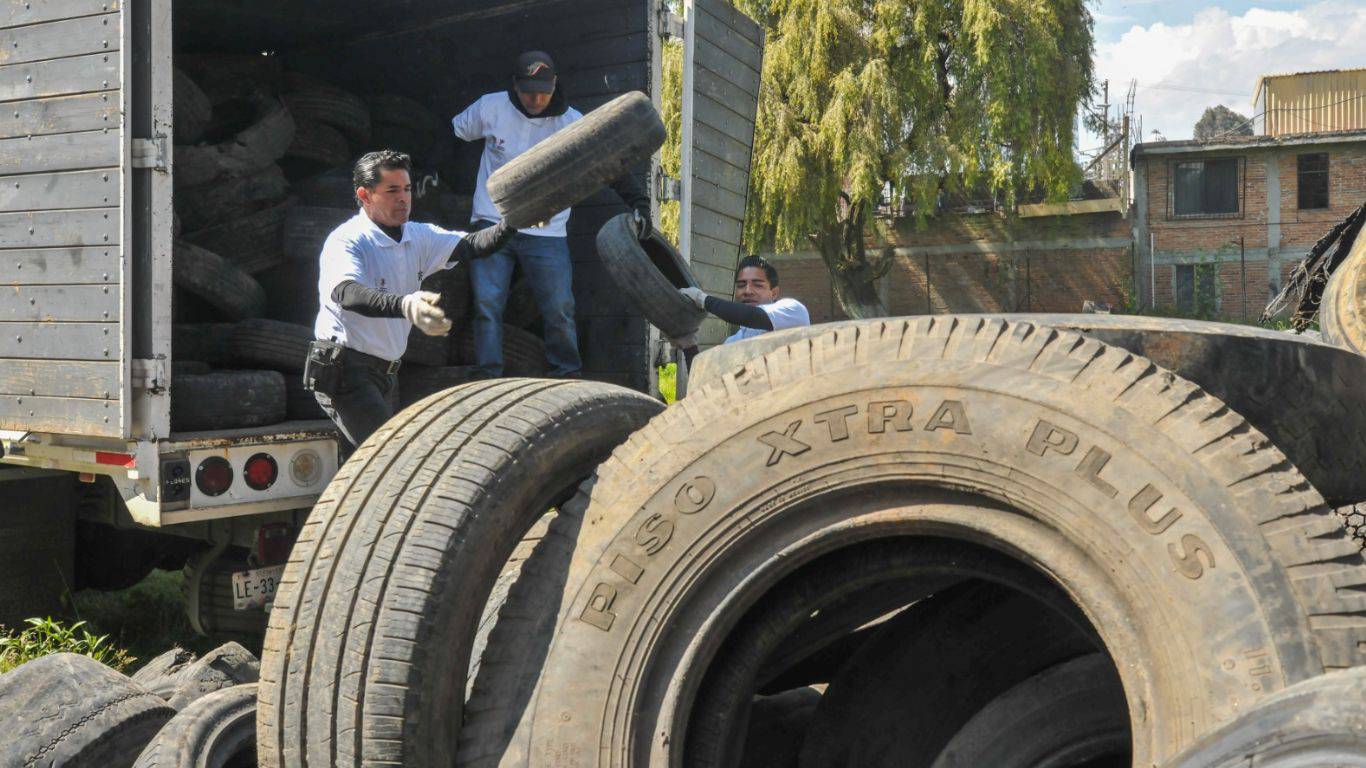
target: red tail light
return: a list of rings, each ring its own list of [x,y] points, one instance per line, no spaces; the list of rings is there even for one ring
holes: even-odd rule
[[[231,465],[225,458],[214,456],[203,460],[196,469],[195,478],[196,487],[205,495],[211,497],[220,495],[228,490],[233,480],[233,470]]]
[[[264,491],[270,488],[278,478],[278,465],[274,458],[265,453],[257,453],[248,459],[244,467],[244,480],[250,488],[259,491]]]

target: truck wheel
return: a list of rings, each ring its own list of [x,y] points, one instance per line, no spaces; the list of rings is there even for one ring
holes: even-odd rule
[[[503,329],[503,346],[504,376],[544,376],[548,368],[543,340],[535,334],[504,322]],[[465,323],[452,332],[452,342],[454,349],[453,362],[461,366],[475,365],[473,323]]]
[[[190,230],[192,241],[199,231],[224,222],[247,218],[260,209],[276,205],[287,197],[288,183],[279,165],[272,164],[258,172],[241,178],[220,179],[206,185],[178,190],[176,196],[183,227]]]
[[[296,120],[317,122],[333,127],[344,135],[352,147],[363,147],[369,143],[371,134],[371,119],[369,109],[365,102],[358,97],[339,89],[325,88],[317,88],[289,92],[282,97]]]
[[[201,635],[220,640],[232,639],[258,649],[265,634],[268,616],[264,610],[234,610],[232,573],[250,569],[245,556],[232,551],[217,554],[212,550],[207,550],[188,559],[183,569],[184,581],[183,591],[187,614],[192,628]]]
[[[180,360],[201,362],[212,367],[229,364],[229,343],[234,327],[234,323],[175,323],[172,330],[172,350],[173,364]],[[173,375],[186,372],[178,372],[173,369]]]
[[[631,92],[610,101],[498,169],[487,179],[487,188],[492,201],[511,226],[521,229],[545,221],[645,162],[665,141],[665,129],[649,98],[641,92]]]
[[[995,315],[1000,320],[1026,322],[1079,333],[1145,358],[1190,381],[1228,405],[1273,442],[1331,504],[1338,506],[1366,499],[1366,389],[1354,384],[1366,379],[1366,357],[1340,348],[1279,331],[1203,321],[1099,314]],[[841,327],[856,328],[855,322],[771,332],[741,343],[717,346],[697,357],[689,371],[689,389],[697,388],[769,352],[802,340],[814,339]]]
[[[1103,760],[1128,766],[1130,740],[1128,714],[1118,676],[1110,660],[1100,654],[1089,654],[1048,669],[1010,689],[977,713],[953,738],[933,762],[933,768],[1030,768],[1047,765],[1091,765]]]
[[[216,253],[185,241],[176,241],[174,250],[173,283],[203,300],[228,319],[239,320],[260,316],[264,313],[266,300],[264,291],[258,282],[236,265]]]
[[[219,255],[249,274],[255,274],[279,264],[283,258],[283,231],[285,219],[294,201],[288,199],[281,203],[185,236],[186,241]]]
[[[229,642],[211,651],[188,665],[176,675],[175,689],[167,701],[175,710],[182,710],[208,694],[235,686],[258,682],[260,667],[257,657],[237,642]]]
[[[255,427],[278,423],[286,419],[286,398],[284,377],[277,371],[215,371],[210,374],[183,376],[175,383],[171,411],[172,430],[180,432]]]
[[[1160,763],[1226,718],[1292,683],[1366,660],[1366,629],[1353,619],[1365,606],[1366,566],[1330,509],[1281,452],[1222,402],[1139,356],[1072,332],[986,317],[930,318],[854,322],[772,352],[693,391],[603,463],[565,589],[563,609],[534,700],[528,764],[553,763],[552,755],[578,755],[582,765],[645,764],[685,738],[695,687],[678,683],[699,680],[733,623],[777,581],[821,553],[873,538],[926,536],[969,541],[1027,564],[1057,582],[1090,620],[1122,676],[1130,711],[1147,714],[1135,732],[1134,764]]]
[[[245,684],[223,689],[207,694],[176,714],[146,747],[138,758],[133,768],[200,768],[206,766],[246,766],[255,764],[255,745],[257,684]]]
[[[1167,768],[1294,768],[1300,766],[1366,766],[1366,669],[1357,668],[1329,673],[1288,688],[1204,738],[1167,764]]]
[[[1320,323],[1325,340],[1344,347],[1360,354],[1366,354],[1366,238],[1359,233],[1353,248],[1347,257],[1331,275],[1323,291],[1319,312]]]
[[[5,722],[5,745],[0,747],[0,761],[9,766],[130,766],[144,747],[175,712],[165,701],[145,690],[120,673],[88,657],[68,652],[36,658],[0,676],[0,722]]]
[[[297,125],[294,141],[285,154],[284,161],[288,167],[291,178],[316,173],[325,169],[346,165],[352,156],[346,135],[333,126],[312,120],[300,120]]]
[[[174,140],[176,144],[191,144],[198,140],[210,123],[212,114],[212,105],[202,89],[187,75],[176,67],[173,71],[173,102]]]
[[[229,344],[233,362],[247,368],[263,368],[289,374],[302,374],[310,345],[315,338],[312,327],[297,324],[265,319],[251,319],[235,324]]]
[[[661,409],[660,403],[631,390],[593,382],[501,379],[457,388],[399,413],[358,449],[321,496],[300,533],[278,592],[265,647],[258,726],[262,766],[351,766],[364,764],[447,765],[454,760],[472,644],[484,602],[505,561],[534,521],[568,496],[608,453]]]
[[[667,337],[675,339],[693,335],[699,327],[706,313],[680,294],[678,288],[698,287],[685,262],[674,247],[656,233],[644,242],[638,240],[630,214],[623,214],[609,220],[597,234],[597,247],[607,272],[626,299]]]
[[[321,207],[311,204],[293,207],[287,214],[283,230],[283,251],[287,259],[318,263],[325,240],[332,231],[355,215],[357,209],[353,207]],[[348,195],[354,195],[354,189],[350,188],[349,173],[342,185]]]

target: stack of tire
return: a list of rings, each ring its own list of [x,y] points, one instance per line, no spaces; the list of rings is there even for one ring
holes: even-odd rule
[[[108,766],[112,768],[188,768],[192,766],[256,766],[255,717],[259,663],[255,656],[237,643],[228,643],[199,658],[180,648],[154,658],[130,678],[86,656],[69,653],[56,654],[32,660],[0,676],[0,722],[5,722],[6,734],[0,757],[6,766]]]

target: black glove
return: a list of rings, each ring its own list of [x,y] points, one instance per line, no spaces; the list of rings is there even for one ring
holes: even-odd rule
[[[646,207],[634,209],[633,220],[637,230],[637,238],[641,241],[648,239],[653,232],[653,225],[650,216],[650,209]]]
[[[456,246],[449,260],[456,262],[485,257],[501,249],[516,232],[504,219],[494,226],[466,234]]]

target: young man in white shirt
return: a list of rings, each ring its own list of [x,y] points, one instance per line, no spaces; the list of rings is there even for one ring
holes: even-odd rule
[[[419,290],[423,278],[462,261],[484,257],[500,248],[512,235],[510,228],[498,226],[467,234],[409,220],[412,200],[411,161],[404,153],[386,150],[364,155],[353,168],[353,184],[361,210],[327,236],[320,257],[319,310],[304,381],[314,392],[316,399],[353,447],[360,444],[394,414],[387,395],[393,390],[399,366],[412,326],[429,335],[447,335],[452,324],[438,305],[441,295]]]
[[[724,341],[728,344],[754,337],[770,331],[810,325],[809,313],[803,304],[794,299],[782,297],[777,269],[760,256],[750,256],[740,261],[735,275],[734,302],[711,296],[699,288],[684,288],[679,291],[700,308],[730,324],[740,326],[738,331]]]
[[[566,225],[570,212],[567,208],[539,225],[518,230],[505,247],[488,258],[471,264],[471,287],[474,305],[474,354],[477,367],[484,376],[495,377],[502,375],[502,321],[514,267],[520,265],[540,310],[544,322],[546,355],[551,377],[578,377],[581,367],[576,332],[571,260],[566,235]],[[519,56],[509,89],[484,95],[451,120],[455,136],[466,141],[484,141],[473,202],[472,229],[476,230],[503,221],[487,192],[486,181],[493,172],[533,146],[581,118],[581,113],[569,106],[558,82],[554,61],[543,51],[529,51]],[[637,215],[640,238],[650,235],[650,199],[637,180],[629,174],[610,185]]]

